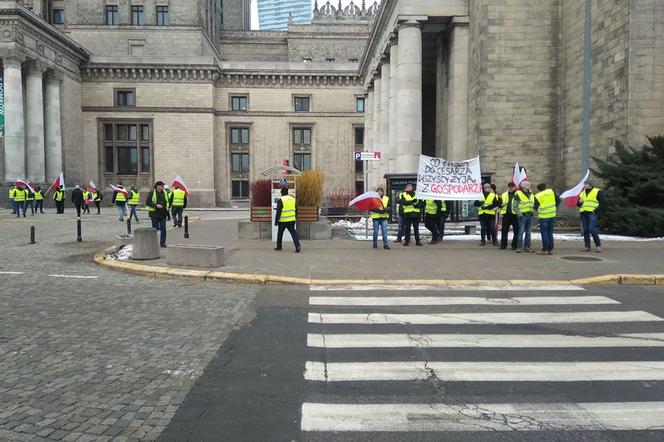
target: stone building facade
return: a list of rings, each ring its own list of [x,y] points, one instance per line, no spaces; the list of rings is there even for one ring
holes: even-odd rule
[[[260,177],[260,171],[285,161],[303,168],[321,168],[327,175],[326,191],[362,188],[362,168],[352,160],[354,150],[381,150],[385,161],[371,168],[371,184],[377,184],[385,173],[415,173],[419,153],[459,160],[480,154],[483,169],[500,184],[509,178],[515,159],[525,166],[533,179],[562,187],[576,182],[581,174],[584,3],[559,0],[383,0],[383,4],[315,4],[311,26],[290,24],[287,31],[249,31],[246,20],[247,0],[0,0],[0,49],[4,78],[6,127],[0,151],[0,180],[6,184],[23,176],[35,182],[48,183],[63,169],[68,183],[135,184],[148,189],[155,180],[181,175],[192,189],[192,204],[203,206],[222,205],[247,197],[249,182]],[[607,157],[614,139],[640,146],[648,135],[664,132],[664,3],[654,0],[592,0],[592,75],[590,133],[591,156]]]

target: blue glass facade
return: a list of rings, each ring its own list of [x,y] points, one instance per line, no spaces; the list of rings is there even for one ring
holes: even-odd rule
[[[292,16],[292,22],[295,24],[310,24],[312,17],[312,8],[310,0],[258,0],[258,8],[259,30],[287,30],[289,13],[290,12]]]

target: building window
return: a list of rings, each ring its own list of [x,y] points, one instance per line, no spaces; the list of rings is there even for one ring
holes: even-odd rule
[[[239,173],[249,173],[249,153],[231,153],[231,171]]]
[[[293,128],[293,143],[294,147],[299,148],[310,148],[311,142],[311,128]]]
[[[309,112],[310,110],[310,97],[294,97],[294,108],[296,112]]]
[[[131,24],[135,26],[142,26],[144,23],[144,19],[143,15],[144,7],[141,5],[132,5],[131,8]]]
[[[300,171],[304,171],[311,170],[311,153],[294,153],[294,167]]]
[[[231,128],[230,133],[231,131],[230,140],[230,144],[235,145],[249,145],[249,128]]]
[[[359,61],[359,60],[355,58],[351,58],[350,60],[349,58],[349,63],[358,63]]]
[[[364,112],[365,110],[365,101],[364,97],[356,97],[356,112]]]
[[[249,180],[232,180],[232,199],[243,199],[249,197]]]
[[[329,63],[333,63],[335,62],[335,58],[326,58],[326,62]]]
[[[360,148],[361,151],[364,145],[364,127],[355,127],[354,130],[354,143],[356,148]]]
[[[106,5],[105,8],[105,24],[108,25],[117,25],[118,23],[118,6],[116,5]]]
[[[305,57],[301,60],[305,63],[308,63],[312,61],[312,58],[308,57]]]
[[[120,107],[133,107],[136,105],[135,100],[135,89],[116,89],[115,92],[115,106]]]
[[[61,25],[64,24],[64,10],[62,9],[54,9],[53,12],[53,16],[52,23],[57,25]]]
[[[104,169],[105,173],[125,176],[130,175],[149,174],[151,170],[150,124],[146,122],[134,123],[118,122],[120,123],[104,123],[102,128],[103,134],[103,147]]]
[[[231,107],[232,111],[247,111],[247,97],[245,96],[232,96],[231,99]]]
[[[157,6],[156,8],[157,24],[159,26],[166,26],[170,25],[170,22],[168,6]]]

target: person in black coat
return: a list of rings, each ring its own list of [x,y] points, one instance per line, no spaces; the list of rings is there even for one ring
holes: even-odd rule
[[[79,185],[76,185],[73,191],[72,190],[71,200],[75,207],[77,212],[77,217],[81,218],[81,208],[84,200],[83,196],[83,192],[80,187]]]

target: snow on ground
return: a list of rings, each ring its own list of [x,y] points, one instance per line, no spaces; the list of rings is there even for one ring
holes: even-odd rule
[[[128,260],[131,258],[133,250],[133,245],[126,245],[118,250],[105,256],[106,260]]]

